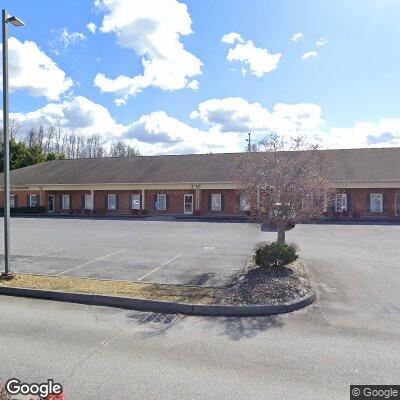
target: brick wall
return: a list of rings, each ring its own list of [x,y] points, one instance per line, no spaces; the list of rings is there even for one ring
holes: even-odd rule
[[[391,217],[396,216],[395,199],[395,195],[398,194],[400,204],[400,188],[398,189],[346,189],[342,191],[349,194],[350,202],[349,216],[353,216],[356,212],[362,217],[376,216]],[[33,191],[23,190],[19,191],[11,191],[11,194],[16,195],[17,203],[18,207],[27,207],[27,195],[40,195],[40,205],[48,207],[49,195],[55,195],[55,213],[63,213],[80,212],[84,207],[83,198],[85,194],[91,194],[90,190],[84,191]],[[146,190],[145,197],[145,208],[149,214],[153,215],[164,214],[184,214],[184,194],[193,194],[193,211],[196,212],[196,195],[195,190]],[[241,212],[238,208],[238,198],[235,190],[220,189],[212,190],[201,189],[201,199],[200,210],[201,214],[236,214]],[[128,215],[132,214],[131,205],[131,194],[141,194],[140,190],[134,191],[95,191],[94,207],[98,214],[123,214]],[[384,193],[387,200],[387,210],[378,213],[367,211],[367,195],[370,193]],[[210,194],[222,194],[224,208],[220,211],[212,211],[209,207],[209,202]],[[160,193],[167,194],[167,199],[168,207],[166,211],[159,211],[154,209],[154,196]],[[108,210],[106,200],[107,194],[116,194],[118,207],[116,210]],[[61,200],[63,194],[70,195],[70,210],[63,210]],[[3,207],[3,196],[0,192],[0,207]]]
[[[59,213],[69,213],[74,212],[83,208],[83,198],[85,194],[90,194],[90,191],[46,191],[44,198],[44,204],[48,210],[49,202],[49,196],[52,195],[54,196],[54,212]],[[70,207],[67,211],[62,208],[62,195],[70,195]]]
[[[131,198],[132,194],[141,194],[141,191],[95,191],[95,200],[94,207],[99,214],[132,214],[132,209]],[[116,210],[109,210],[108,207],[108,201],[107,203],[108,194],[115,194],[117,197],[117,206]]]
[[[146,190],[145,199],[145,207],[149,214],[184,214],[184,194],[193,194],[193,210],[197,209],[196,208],[195,203],[195,190],[188,190],[183,189],[179,190]],[[167,194],[167,211],[155,210],[154,204],[155,198],[157,194]]]
[[[238,206],[238,199],[236,191],[231,189],[212,190],[208,190],[202,189],[201,192],[201,214],[231,214],[240,213]],[[223,208],[221,211],[217,211],[211,210],[210,205],[210,196],[213,194],[221,194],[223,197]]]
[[[400,195],[400,189],[347,189],[344,191],[350,195],[350,216],[355,212],[359,213],[360,216],[368,217],[369,216],[381,216],[394,217],[396,213],[395,204],[395,195],[398,194]],[[367,196],[371,193],[379,193],[386,194],[387,204],[387,210],[382,212],[371,212],[367,210]]]
[[[38,191],[40,190],[34,191],[30,191],[26,190],[20,191],[15,191],[13,190],[9,193],[16,196],[16,206],[19,207],[27,207],[28,203],[27,199],[29,195],[36,195],[40,196],[40,205],[43,205],[44,197],[44,192]],[[0,207],[4,207],[4,196],[3,191],[0,191]]]

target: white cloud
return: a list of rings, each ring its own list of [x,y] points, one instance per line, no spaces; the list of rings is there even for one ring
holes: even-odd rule
[[[44,96],[51,100],[57,100],[61,94],[65,92],[73,86],[73,81],[67,77],[64,71],[58,67],[56,63],[39,48],[35,42],[29,41],[21,42],[12,36],[9,40],[9,47],[10,91],[25,90],[32,96]]]
[[[324,38],[320,38],[316,43],[316,45],[320,47],[324,46],[329,42]]]
[[[94,102],[83,96],[78,96],[69,101],[54,103],[50,103],[43,107],[31,112],[25,114],[19,113],[12,114],[12,116],[22,122],[25,129],[41,125],[45,126],[50,125],[59,128],[74,132],[79,132],[86,135],[97,134],[108,136],[120,135],[123,130],[123,126],[116,123],[107,109],[103,106]]]
[[[191,118],[198,118],[206,125],[205,129],[196,128],[162,111],[157,111],[144,115],[127,125],[118,124],[105,107],[81,96],[77,96],[68,101],[49,103],[44,107],[25,114],[15,113],[10,116],[22,122],[24,130],[41,125],[50,125],[72,132],[79,132],[85,135],[98,134],[111,139],[122,139],[139,148],[142,154],[170,154],[242,151],[245,146],[246,132],[254,132],[254,142],[260,139],[270,130],[286,136],[303,135],[312,141],[316,141],[324,148],[343,148],[400,146],[400,118],[384,118],[375,123],[360,121],[352,127],[326,127],[321,117],[321,106],[310,103],[288,104],[278,103],[270,111],[259,103],[251,103],[240,97],[232,98],[210,99],[200,103],[197,110],[191,113]]]
[[[123,97],[124,98],[117,98],[112,101],[119,107],[125,105],[126,105],[127,101],[127,98]]]
[[[248,71],[247,70],[247,69],[243,67],[242,66],[241,71],[242,76],[246,76]]]
[[[224,35],[221,40],[224,43],[230,44],[234,44],[236,42],[243,43],[244,41],[244,40],[240,34],[235,32],[230,32],[232,33],[226,34]]]
[[[52,50],[52,52],[58,55],[64,54],[70,46],[83,41],[87,39],[85,35],[80,32],[69,32],[68,28],[66,27],[54,32],[56,36],[54,40],[50,42],[50,46]]]
[[[303,59],[301,60],[306,60],[306,59],[318,57],[318,54],[320,54],[316,51],[311,51],[304,53],[301,58]]]
[[[96,23],[95,25],[93,22],[89,22],[86,26],[87,29],[93,34],[95,34],[97,29]]]
[[[292,135],[317,129],[324,123],[321,117],[321,106],[312,103],[286,104],[279,103],[274,106],[272,111],[268,110],[259,103],[251,103],[240,97],[229,97],[231,98],[214,99],[210,99],[200,103],[197,110],[191,113],[191,119],[199,118],[208,125],[215,127],[222,132],[231,132],[244,133],[250,131],[264,133],[269,130],[275,131],[284,134]]]
[[[304,34],[301,32],[300,32],[293,34],[289,39],[289,41],[296,43],[301,39],[305,38],[304,37]]]
[[[257,77],[261,77],[277,68],[282,55],[279,53],[273,54],[269,53],[267,49],[256,47],[253,42],[254,41],[244,39],[237,33],[233,32],[223,36],[222,41],[227,43],[236,45],[228,51],[227,59],[229,62],[236,61],[242,62],[248,65],[251,73]]]
[[[324,144],[324,147],[331,148],[346,148],[369,147],[377,147],[400,146],[400,119],[392,118],[382,118],[379,122],[375,123],[359,121],[352,127],[334,127],[325,132],[320,133],[320,137]]]
[[[141,151],[147,154],[157,154],[202,153],[212,152],[235,151],[241,150],[242,145],[240,136],[235,133],[227,135],[213,129],[205,131],[195,128],[175,118],[168,115],[162,111],[158,111],[150,114],[141,116],[139,119],[126,128],[125,132],[122,137],[130,141],[131,144],[139,147]]]
[[[111,92],[121,95],[134,95],[151,86],[171,91],[193,86],[191,78],[201,74],[201,61],[195,56],[184,48],[181,37],[192,33],[190,16],[186,4],[173,0],[148,0],[140,2],[128,0],[98,0],[96,3],[105,13],[100,30],[104,33],[114,33],[117,37],[120,46],[131,49],[140,57],[144,70],[143,74],[130,77],[123,75],[113,78],[109,78],[103,73],[99,73],[95,78],[95,84],[104,92]]]
[[[191,81],[190,81],[187,86],[191,89],[196,91],[197,90],[199,89],[199,81],[195,79]]]

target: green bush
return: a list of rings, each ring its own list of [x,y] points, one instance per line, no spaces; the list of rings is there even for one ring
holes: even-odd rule
[[[34,206],[36,207],[22,207],[10,208],[10,213],[11,215],[28,214],[42,214],[46,212],[46,207],[38,206]],[[0,209],[0,216],[4,215],[4,209],[2,206]]]
[[[294,244],[282,244],[275,242],[261,242],[256,245],[253,258],[257,266],[264,267],[281,267],[293,262],[298,258],[297,251],[297,246]]]

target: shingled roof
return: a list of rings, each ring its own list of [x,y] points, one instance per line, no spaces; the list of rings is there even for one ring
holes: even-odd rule
[[[224,153],[222,154],[203,154],[152,156],[140,156],[129,158],[100,158],[88,159],[56,160],[11,171],[11,185],[79,184],[136,183],[182,183],[203,182],[214,183],[231,182],[232,168],[241,153]],[[334,181],[395,181],[400,182],[400,148],[373,148],[367,149],[321,150],[334,162],[330,177]]]

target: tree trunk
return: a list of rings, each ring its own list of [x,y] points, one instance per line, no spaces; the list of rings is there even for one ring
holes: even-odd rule
[[[285,242],[286,227],[286,223],[277,223],[277,230],[278,234],[277,239],[277,243],[282,244],[286,243]]]

